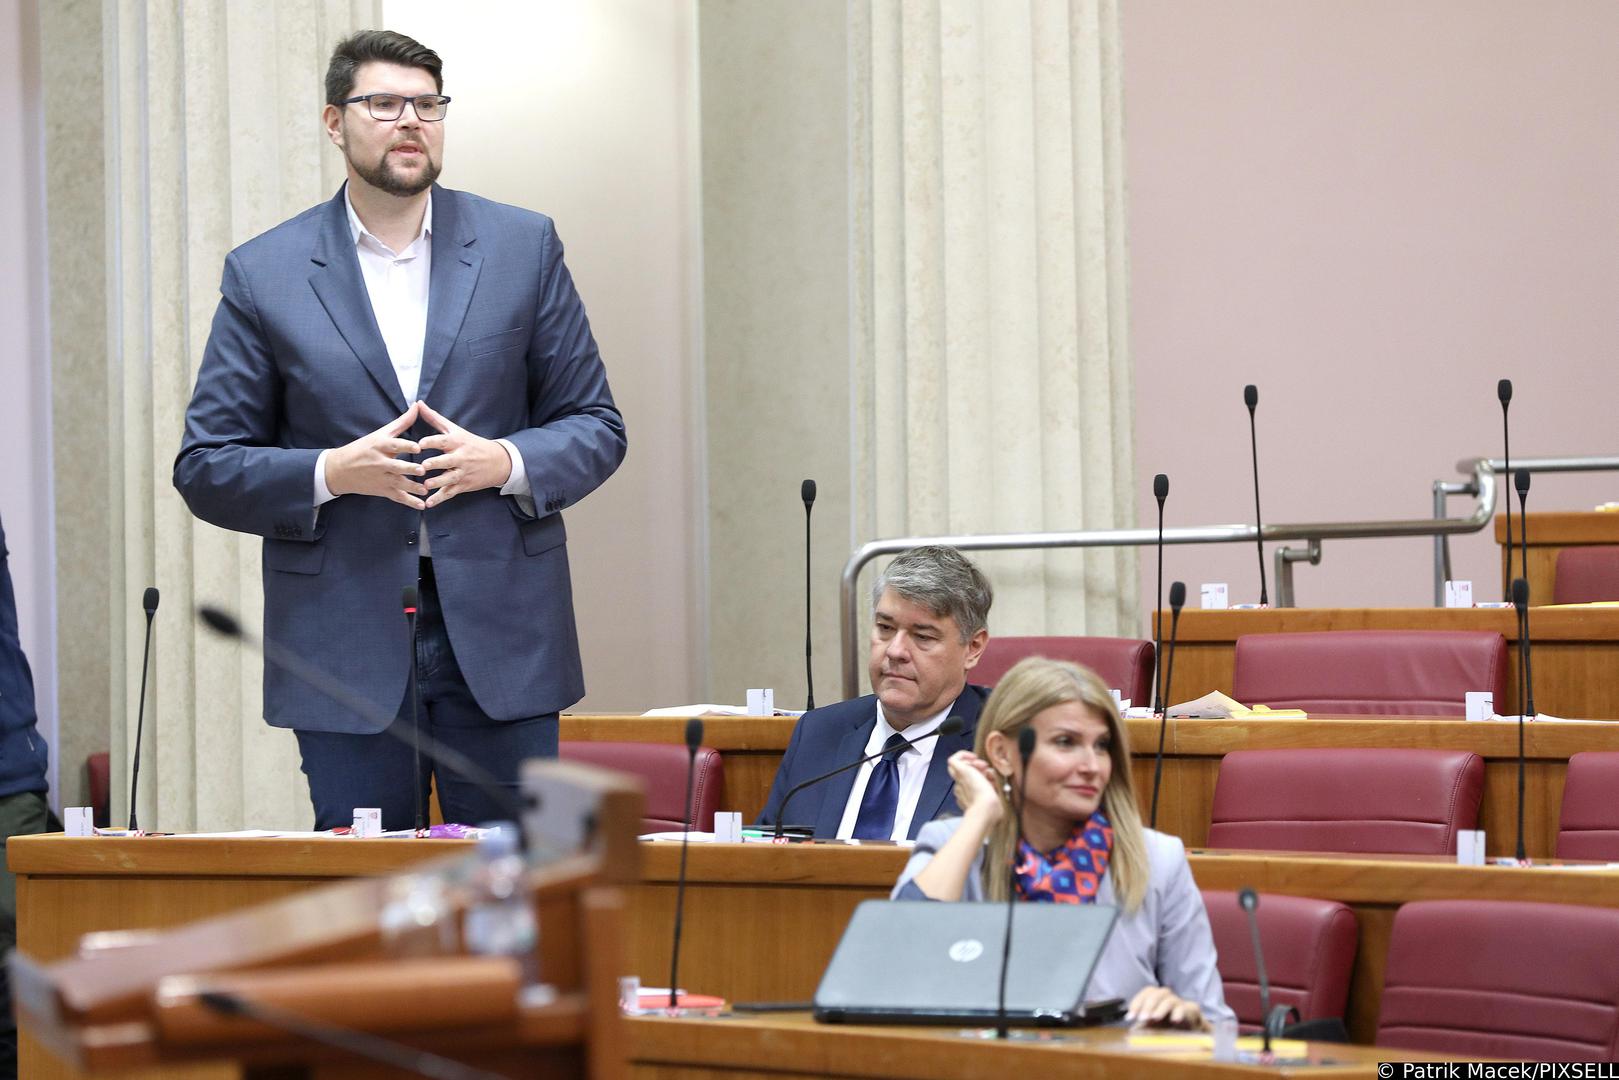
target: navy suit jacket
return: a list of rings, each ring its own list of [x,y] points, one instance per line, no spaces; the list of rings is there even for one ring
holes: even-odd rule
[[[624,427],[552,221],[543,215],[435,186],[428,313],[418,397],[461,427],[487,438],[509,438],[522,455],[537,515],[493,489],[464,494],[423,513],[378,497],[344,495],[313,511],[315,464],[321,449],[341,446],[388,423],[408,408],[372,311],[352,238],[343,193],[233,250],[225,260],[220,302],[207,343],[174,469],[174,483],[196,516],[220,527],[261,536],[265,635],[344,682],[392,718],[406,695],[409,655],[401,589],[418,581],[418,528],[426,523],[444,620],[467,684],[482,710],[498,721],[560,711],[584,695],[561,511],[594,490],[616,469],[626,450]],[[274,726],[349,733],[376,732],[378,725],[266,664],[264,716]],[[414,440],[435,432],[423,422],[409,432]]]
[[[31,791],[45,791],[48,786],[46,780],[47,748],[37,729],[32,676],[21,646],[19,626],[4,530],[0,525],[0,797]]]
[[[798,720],[758,822],[762,826],[775,826],[785,794],[797,784],[863,757],[877,718],[875,694],[809,711]],[[914,840],[922,826],[936,817],[960,813],[946,763],[952,753],[973,747],[977,721],[989,689],[968,684],[950,712],[964,721],[961,733],[938,737],[907,836]],[[851,769],[796,793],[787,809],[786,825],[813,825],[815,838],[835,838],[859,769]]]

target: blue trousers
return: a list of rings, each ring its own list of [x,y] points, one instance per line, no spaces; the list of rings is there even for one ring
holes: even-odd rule
[[[411,745],[390,733],[360,734],[296,731],[304,772],[309,782],[317,830],[350,825],[355,807],[381,807],[384,830],[408,829],[414,825],[418,794],[425,808],[430,782],[435,784],[444,821],[475,824],[511,817],[509,813],[477,784],[445,768],[424,753],[417,773]],[[465,682],[443,620],[430,559],[422,559],[415,646],[420,690],[419,727],[421,733],[468,756],[517,799],[521,762],[534,757],[556,757],[558,747],[558,714],[551,713],[510,721],[495,721],[480,709]],[[391,727],[408,731],[413,721],[409,688]]]

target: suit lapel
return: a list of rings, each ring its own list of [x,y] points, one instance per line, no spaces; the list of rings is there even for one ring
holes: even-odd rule
[[[407,407],[398,380],[376,321],[370,299],[362,277],[348,220],[344,191],[340,191],[325,207],[321,230],[311,257],[315,267],[309,278],[311,286],[341,335],[380,389],[400,413]]]
[[[975,739],[975,730],[981,704],[978,694],[969,686],[964,688],[951,710],[951,715],[958,716],[963,720],[963,730],[957,734],[938,738],[908,831],[908,838],[915,840],[921,827],[937,817],[953,788],[953,782],[948,771],[948,758],[959,750],[972,749]]]
[[[827,781],[813,834],[818,838],[828,839],[836,837],[856,777],[860,770],[856,768],[847,770]],[[864,756],[866,746],[876,722],[876,706],[873,698],[868,717],[845,734],[837,750],[835,759],[839,764],[854,761]]]
[[[479,277],[482,256],[476,249],[472,224],[463,213],[459,193],[434,186],[433,195],[433,258],[430,279],[427,327],[423,350],[419,398],[425,401],[459,334]]]

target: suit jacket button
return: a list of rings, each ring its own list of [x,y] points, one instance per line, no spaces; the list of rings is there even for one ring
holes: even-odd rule
[[[417,542],[417,535],[415,532],[408,534],[405,540],[407,546],[414,546]]]

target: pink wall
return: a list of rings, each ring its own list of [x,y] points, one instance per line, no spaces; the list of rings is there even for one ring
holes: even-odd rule
[[[1504,0],[1365,0],[1303,4],[1294,0],[1126,0],[1123,11],[1133,350],[1137,379],[1137,465],[1142,525],[1156,522],[1152,474],[1169,473],[1168,523],[1189,525],[1252,520],[1244,383],[1258,384],[1264,515],[1269,522],[1430,517],[1432,480],[1454,478],[1457,459],[1501,453],[1497,378],[1514,379],[1513,455],[1619,455],[1619,3],[1591,0],[1526,4]],[[1321,566],[1295,568],[1300,606],[1394,606],[1431,604],[1431,540],[1329,541]],[[1257,562],[1251,545],[1170,548],[1164,574],[1187,582],[1230,581],[1234,601],[1258,599]],[[1619,473],[1535,477],[1530,509],[1584,509],[1619,496]],[[1480,599],[1496,599],[1494,541],[1480,533],[1452,541],[1455,575],[1473,579]],[[1143,597],[1153,595],[1152,557],[1142,559]],[[1452,499],[1455,516],[1472,503]]]

